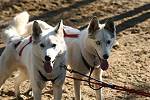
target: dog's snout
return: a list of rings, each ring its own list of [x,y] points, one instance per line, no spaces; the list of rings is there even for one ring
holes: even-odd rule
[[[108,59],[109,55],[108,57],[108,54],[104,54],[103,57],[104,59]]]
[[[45,56],[45,61],[50,61],[52,59],[48,56]]]

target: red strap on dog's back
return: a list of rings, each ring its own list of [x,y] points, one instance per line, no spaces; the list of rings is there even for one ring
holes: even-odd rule
[[[79,34],[68,34],[64,31],[66,30],[63,30],[64,34],[64,37],[73,38],[78,38],[79,36]]]
[[[30,36],[29,41],[26,45],[23,46],[19,52],[19,56],[21,56],[23,51],[26,46],[32,42],[32,36],[31,38]]]

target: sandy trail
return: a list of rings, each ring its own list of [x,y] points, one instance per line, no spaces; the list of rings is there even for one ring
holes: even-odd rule
[[[118,47],[113,49],[110,59],[109,58],[110,68],[104,73],[103,78],[105,82],[112,83],[124,86],[131,86],[136,89],[142,89],[140,90],[150,91],[150,1],[148,0],[105,0],[12,0],[10,4],[9,0],[0,0],[0,29],[4,28],[8,23],[10,19],[18,13],[22,11],[27,10],[31,15],[30,20],[39,19],[43,20],[47,22],[52,25],[54,25],[63,18],[65,24],[78,28],[87,24],[90,20],[92,16],[97,16],[102,24],[108,18],[113,17],[117,26],[117,39],[121,45]],[[105,100],[150,100],[150,97],[144,97],[136,95],[109,89],[104,87],[104,94]],[[1,100],[7,100],[14,99],[14,82],[13,77],[10,77],[3,86],[3,90],[1,90],[0,97]],[[74,97],[73,92],[73,81],[70,79],[66,79],[63,91],[63,100],[73,100]],[[95,92],[88,87],[87,83],[83,83],[81,87],[82,87],[82,93],[84,96],[84,100],[95,100]],[[46,87],[44,88],[42,96],[42,100],[47,100],[53,98],[52,93],[52,89],[51,84],[52,83],[48,82]],[[28,80],[20,86],[22,95],[21,96],[26,100],[30,100],[32,99],[31,95],[23,94],[28,90],[29,84]],[[0,41],[1,53],[2,51],[2,47],[4,46],[2,41]]]

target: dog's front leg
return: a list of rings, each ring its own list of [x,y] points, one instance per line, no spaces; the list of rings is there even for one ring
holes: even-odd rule
[[[41,92],[43,88],[44,85],[43,82],[39,79],[34,80],[36,79],[32,80],[31,79],[31,83],[33,92],[33,96],[34,100],[41,100]]]
[[[54,100],[61,100],[62,96],[62,85],[58,85],[53,83],[52,86],[53,84],[53,88]]]
[[[74,88],[75,96],[75,100],[81,100],[80,94],[81,96],[80,90],[80,86],[81,82],[78,80],[74,80]],[[78,78],[79,78],[78,75],[74,74],[73,73],[73,77]]]
[[[102,74],[103,70],[99,69],[95,69],[97,70],[94,70],[94,77],[99,80],[102,81]],[[103,100],[102,93],[102,87],[100,90],[96,90],[96,100]],[[95,85],[95,88],[99,88],[99,86]]]
[[[41,100],[41,90],[37,84],[32,84],[35,85],[31,87],[33,87],[32,90],[33,90],[33,94],[34,100]]]

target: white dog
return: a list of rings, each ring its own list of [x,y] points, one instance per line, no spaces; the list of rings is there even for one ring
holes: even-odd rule
[[[72,69],[84,74],[88,74],[89,73],[91,69],[95,69],[94,72],[94,74],[95,78],[102,81],[102,72],[103,70],[107,70],[109,65],[108,64],[107,60],[109,57],[111,49],[114,44],[116,37],[116,29],[114,24],[113,21],[109,20],[104,24],[99,24],[98,18],[94,17],[89,24],[87,28],[84,29],[79,32],[75,31],[80,34],[78,38],[74,38],[74,39],[71,43],[69,40],[69,45],[67,45],[68,50],[67,55],[68,53],[68,58],[67,62],[68,64]],[[75,99],[77,100],[81,100],[80,93],[80,81],[78,80],[74,80]],[[96,100],[102,100],[102,90],[96,90]],[[74,74],[73,76],[77,78],[82,78],[82,76],[78,74]],[[96,89],[96,86],[95,87]]]
[[[107,61],[107,60],[109,57],[112,47],[116,41],[116,29],[114,24],[112,20],[108,20],[105,24],[99,24],[99,22],[97,18],[95,16],[90,22],[87,28],[80,30],[67,26],[64,25],[64,33],[65,41],[67,45],[67,65],[71,67],[72,69],[84,74],[88,74],[89,73],[91,69],[95,69],[94,72],[94,74],[95,78],[102,81],[102,72],[103,70],[107,70],[109,65]],[[80,93],[80,81],[78,80],[74,80],[75,99],[77,100],[81,100]],[[102,89],[96,91],[96,99],[98,100],[102,100]],[[41,21],[39,21],[39,25],[44,28],[53,28],[53,27],[48,25]],[[73,74],[74,77],[78,78],[82,78],[82,76],[77,74]],[[31,22],[28,29],[31,31],[30,27],[31,27],[33,23]],[[32,33],[30,32],[29,32],[27,33]]]
[[[46,29],[47,24],[43,22],[37,21],[32,22],[32,27],[30,31],[32,31],[32,35],[26,38],[22,39],[21,35],[25,34],[30,29],[25,29],[31,25],[27,23],[29,19],[29,16],[27,12],[24,12],[19,14],[13,19],[13,21],[9,27],[5,29],[3,34],[2,35],[2,39],[5,41],[6,47],[2,54],[0,58],[0,86],[4,83],[7,78],[11,75],[13,71],[18,70],[20,71],[15,84],[16,84],[16,96],[19,96],[19,86],[21,82],[29,78],[31,81],[32,88],[33,92],[34,100],[41,100],[41,92],[44,86],[46,81],[52,81],[54,98],[56,100],[61,100],[62,94],[62,86],[64,82],[66,73],[65,69],[61,66],[65,64],[66,45],[64,40],[63,25],[62,20],[55,28],[48,26],[48,29]],[[39,25],[38,22],[42,23],[42,25]],[[41,26],[44,25],[43,27]]]

